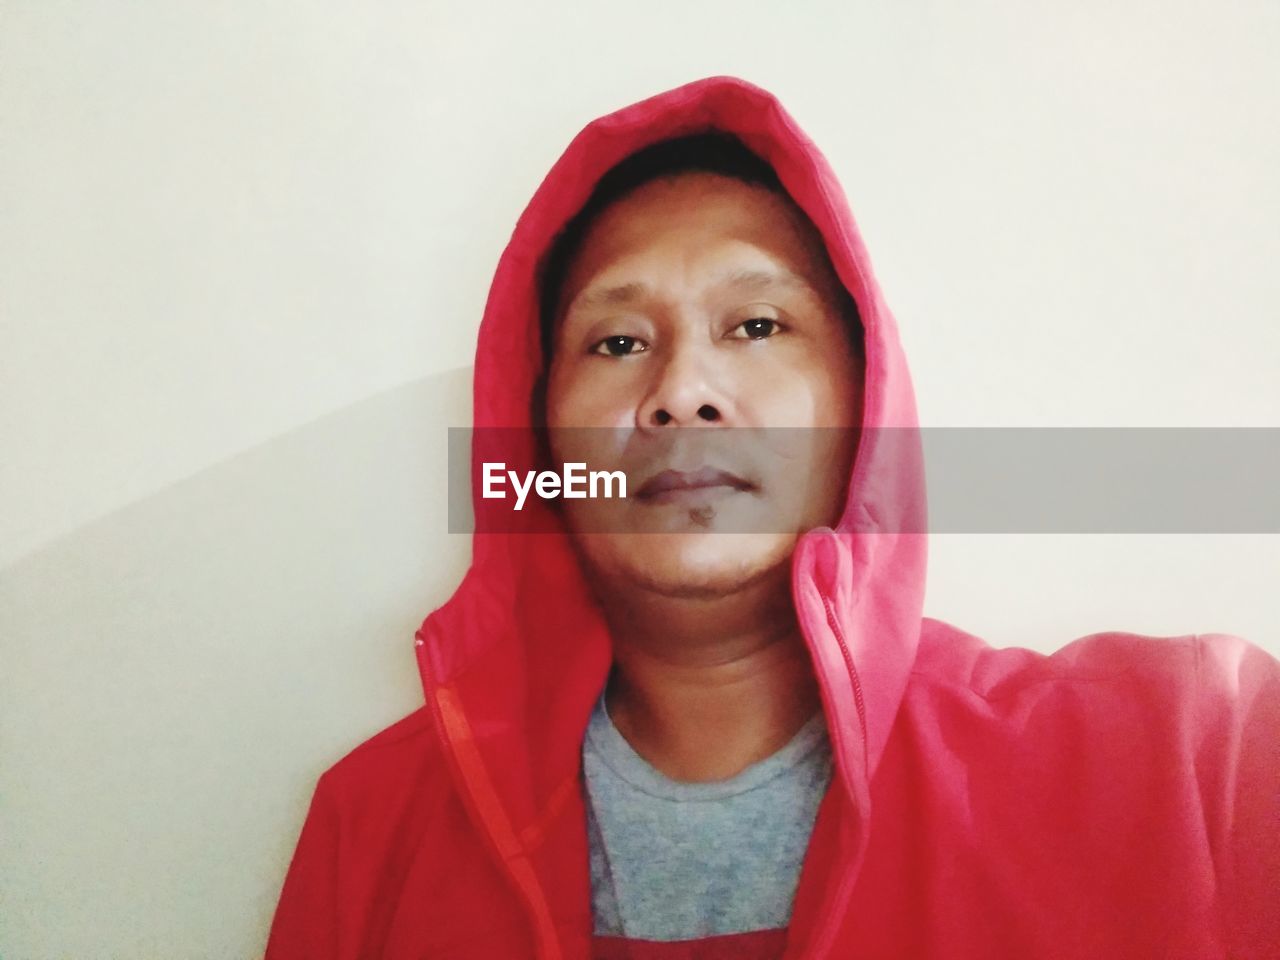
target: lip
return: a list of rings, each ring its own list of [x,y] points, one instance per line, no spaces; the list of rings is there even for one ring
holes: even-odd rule
[[[754,486],[739,476],[717,468],[706,466],[693,471],[664,470],[647,479],[635,494],[638,499],[660,502],[684,497],[694,491],[716,490],[716,488],[727,488],[719,492],[733,492],[749,490]]]

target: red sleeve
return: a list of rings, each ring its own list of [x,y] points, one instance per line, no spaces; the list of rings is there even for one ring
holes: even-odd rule
[[[322,774],[319,779],[284,881],[267,942],[264,960],[330,960],[337,957],[337,906],[339,819],[327,774]]]
[[[1238,637],[1221,633],[1198,636],[1198,668],[1201,694],[1200,775],[1206,825],[1215,858],[1223,931],[1232,960],[1272,960],[1280,956],[1280,663],[1264,651]]]

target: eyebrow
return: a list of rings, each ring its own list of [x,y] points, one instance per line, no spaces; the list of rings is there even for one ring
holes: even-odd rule
[[[812,284],[800,275],[786,268],[771,269],[738,269],[727,272],[718,278],[715,284],[715,288],[759,292],[773,287],[798,288],[811,292],[815,292]],[[614,286],[596,289],[589,289],[581,293],[569,304],[569,308],[576,306],[616,305],[631,303],[643,298],[651,293],[651,286],[642,282],[631,282]]]

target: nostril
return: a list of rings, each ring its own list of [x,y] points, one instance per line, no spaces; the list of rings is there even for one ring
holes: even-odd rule
[[[698,415],[705,420],[714,420],[718,418],[718,413],[712,405],[705,404],[699,408]]]
[[[664,425],[671,420],[671,416],[666,410],[658,410],[655,414],[655,419],[659,425]]]

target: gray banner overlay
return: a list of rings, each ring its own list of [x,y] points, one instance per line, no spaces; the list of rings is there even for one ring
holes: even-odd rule
[[[864,481],[873,495],[873,533],[1280,533],[1280,428],[933,428],[848,431],[781,428],[754,429],[716,426],[623,431],[589,428],[541,432],[531,445],[529,430],[449,428],[449,532],[539,532],[563,521],[579,532],[673,532],[668,519],[690,517],[691,531],[786,532],[797,530],[797,505],[822,494],[822,478],[840,477],[841,492],[848,482],[829,455],[843,442],[859,444],[860,458],[875,444],[893,473]],[[530,471],[562,471],[564,462],[583,462],[580,472],[621,470],[627,479],[627,500],[541,498],[530,481],[522,510],[516,508],[516,487]],[[700,467],[716,468],[742,480],[740,488],[724,487],[719,499],[683,493],[660,502],[638,494],[661,471],[675,469],[687,479]],[[506,497],[481,499],[484,461],[518,473],[491,486]],[[926,491],[927,515],[916,495]],[[473,446],[482,460],[472,464]]]

